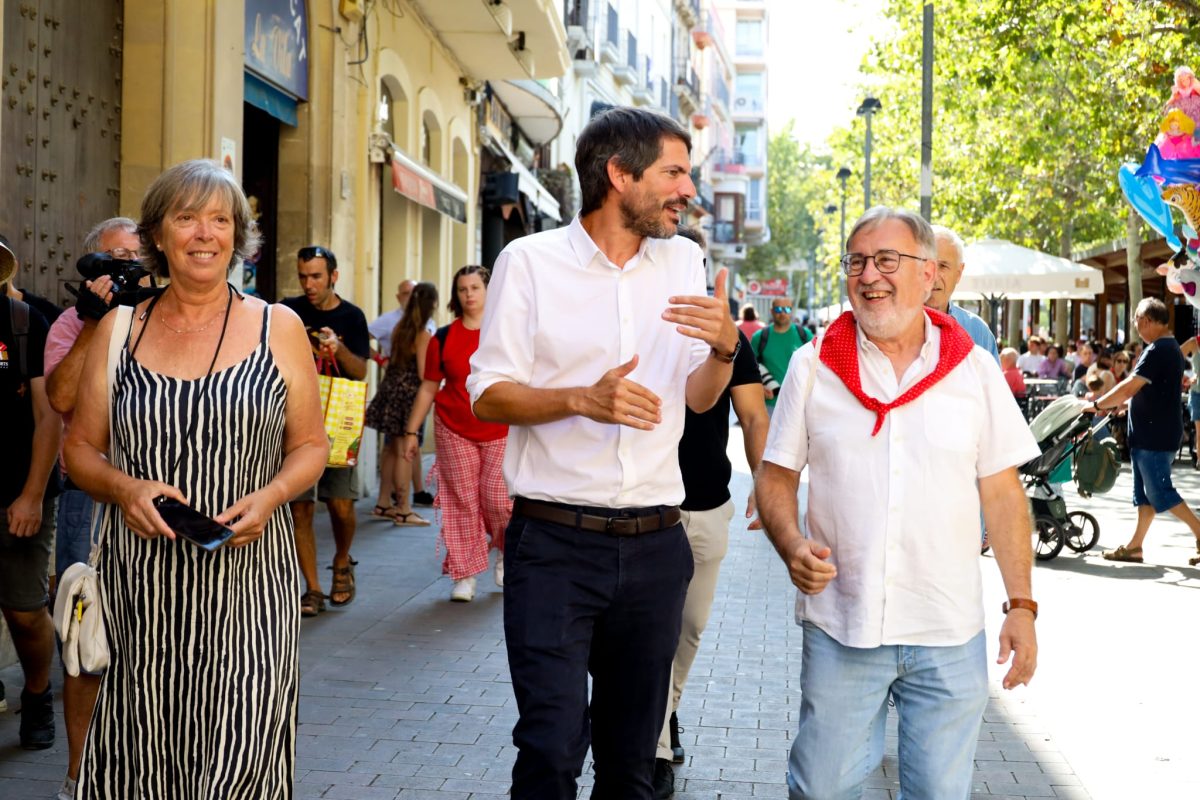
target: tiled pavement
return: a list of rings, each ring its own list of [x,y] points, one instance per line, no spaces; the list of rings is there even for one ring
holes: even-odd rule
[[[506,795],[514,750],[509,736],[516,710],[508,680],[501,621],[502,596],[487,574],[475,603],[448,603],[449,581],[439,576],[435,528],[398,528],[364,516],[374,500],[363,500],[357,546],[359,597],[353,604],[304,623],[301,648],[302,677],[297,765],[297,797],[336,800],[479,800]],[[768,542],[736,520],[712,616],[679,710],[688,762],[677,769],[677,800],[783,798],[785,763],[798,709],[800,631],[791,622],[793,591]],[[975,798],[1089,797],[1051,737],[1025,709],[1020,692],[1002,697],[995,679],[976,760]],[[65,759],[65,735],[53,749],[31,754],[16,748],[17,717],[0,714],[0,796],[9,800],[53,798]],[[887,758],[868,783],[867,800],[894,798],[898,786],[894,721],[890,719]],[[734,495],[743,498],[750,481],[744,472],[736,472]],[[21,679],[12,667],[0,675],[13,694]],[[328,559],[328,520],[318,515],[319,536]],[[583,776],[580,797],[589,797],[590,763]],[[999,621],[989,613],[989,632]]]

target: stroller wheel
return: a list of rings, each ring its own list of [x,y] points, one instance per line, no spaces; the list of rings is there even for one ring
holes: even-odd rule
[[[1049,560],[1055,558],[1061,551],[1064,545],[1064,538],[1063,529],[1055,519],[1045,516],[1039,516],[1034,519],[1033,548],[1037,560]]]
[[[1079,553],[1086,552],[1097,544],[1099,537],[1099,527],[1098,522],[1094,516],[1087,512],[1081,511],[1072,511],[1067,514],[1067,521],[1063,526],[1065,533],[1065,545],[1073,551]]]

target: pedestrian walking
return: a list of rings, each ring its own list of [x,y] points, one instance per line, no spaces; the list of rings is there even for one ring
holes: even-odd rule
[[[77,307],[64,312],[51,326],[45,346],[46,389],[50,404],[62,417],[65,429],[69,430],[77,400],[79,381],[99,320],[79,313]],[[55,545],[55,574],[61,577],[72,564],[88,562],[93,542],[93,500],[71,480],[63,463],[64,487],[58,499]],[[83,745],[96,700],[101,674],[88,674],[81,666],[78,676],[63,672],[63,710],[68,742],[67,774],[58,800],[69,800],[74,797]],[[84,240],[84,250],[90,253],[102,253],[118,260],[138,260],[140,247],[136,221],[118,216],[97,224]],[[106,275],[86,283],[86,288],[108,304],[112,302],[112,278]]]
[[[505,534],[505,636],[519,716],[512,735],[518,750],[511,789],[513,799],[575,798],[585,753],[591,744],[595,771],[594,797],[649,800],[657,736],[661,729],[686,589],[694,566],[677,505],[685,498],[677,457],[685,405],[698,412],[710,409],[728,384],[739,338],[728,308],[725,269],[717,272],[715,298],[707,295],[702,253],[693,243],[673,235],[696,189],[690,178],[690,135],[675,120],[643,109],[615,108],[593,117],[577,139],[576,164],[583,196],[580,215],[566,227],[517,239],[500,253],[467,386],[478,418],[511,425],[503,472],[514,501],[513,518]]]
[[[677,710],[713,604],[722,561],[728,549],[729,527],[735,510],[729,487],[733,467],[726,453],[729,436],[729,416],[731,405],[741,427],[746,458],[752,474],[758,469],[766,441],[769,419],[766,409],[757,364],[751,352],[749,341],[742,333],[741,346],[736,355],[730,383],[713,408],[700,414],[687,409],[679,450],[679,463],[686,493],[681,506],[681,517],[693,555],[694,573],[688,587],[682,614],[682,628],[672,664],[669,695],[664,724],[657,744],[653,792],[656,800],[672,796],[674,789],[673,763],[683,763],[686,755],[680,741]],[[746,518],[754,517],[755,507],[752,490],[745,511]],[[762,529],[757,518],[750,525],[751,530]]]
[[[391,352],[391,340],[392,334],[403,315],[417,281],[406,279],[399,283],[395,297],[397,304],[396,308],[379,316],[368,325],[369,334],[377,341],[378,349],[372,349],[372,357],[385,371]],[[397,499],[409,492],[409,484],[400,485],[396,479],[396,458],[397,448],[392,445],[391,437],[385,436],[380,459],[380,498],[373,512],[373,516],[386,516]],[[410,470],[412,495],[412,504],[430,506],[434,499],[424,486],[422,470]],[[437,329],[431,318],[426,329],[432,334]]]
[[[386,435],[394,468],[394,486],[406,488],[395,496],[395,505],[391,503],[392,487],[381,484],[379,499],[373,514],[390,518],[397,526],[428,526],[430,522],[412,510],[406,487],[411,483],[412,463],[404,457],[404,441],[410,414],[419,389],[431,336],[426,327],[436,307],[438,295],[436,287],[427,281],[415,285],[403,316],[397,324],[392,335],[391,354],[384,377],[366,412],[366,425]],[[416,431],[419,443],[422,439],[421,431]]]
[[[751,337],[760,330],[765,327],[764,323],[758,319],[755,307],[751,304],[745,304],[741,310],[741,320],[738,324],[739,329],[747,338]]]
[[[1183,434],[1180,398],[1184,369],[1184,356],[1170,329],[1170,318],[1166,306],[1156,298],[1144,298],[1135,310],[1135,325],[1140,338],[1147,344],[1131,374],[1094,403],[1096,411],[1116,408],[1128,402],[1127,439],[1133,473],[1133,503],[1137,510],[1137,523],[1130,542],[1102,554],[1108,561],[1143,563],[1143,543],[1156,514],[1168,511],[1187,525],[1197,541],[1197,556],[1188,559],[1190,566],[1200,564],[1200,520],[1174,488],[1171,471]]]
[[[813,337],[807,328],[795,324],[792,318],[792,306],[780,300],[775,302],[772,307],[772,325],[764,327],[752,335],[750,340],[753,352],[758,363],[766,367],[776,384],[782,387],[793,353]],[[775,407],[778,391],[766,387],[764,391],[768,413],[772,413]]]
[[[20,696],[21,710],[19,737],[21,747],[28,750],[49,749],[56,739],[50,674],[54,648],[54,628],[48,609],[48,568],[55,527],[55,500],[59,484],[54,468],[61,433],[61,422],[49,405],[45,388],[43,356],[49,323],[37,309],[8,292],[18,270],[16,255],[0,236],[0,418],[5,422],[4,457],[0,462],[0,574],[0,605],[22,668],[24,683]]]
[[[328,456],[316,379],[302,323],[288,310],[239,293],[226,278],[259,244],[248,204],[236,179],[216,162],[197,159],[169,168],[152,183],[143,201],[139,231],[143,256],[158,276],[171,279],[168,289],[135,307],[128,323],[117,326],[112,312],[98,325],[79,383],[79,396],[66,448],[67,469],[78,486],[108,506],[97,570],[111,655],[85,744],[76,796],[82,800],[170,797],[181,800],[289,798],[293,790],[298,682],[298,574],[287,500],[317,479]],[[163,497],[184,504],[234,531],[227,545],[210,552],[179,538],[156,509]],[[114,335],[121,344],[115,365],[109,365],[109,346]]]
[[[475,597],[476,576],[488,569],[489,549],[496,549],[495,583],[504,586],[504,531],[511,517],[512,506],[501,470],[509,427],[480,420],[473,415],[465,384],[470,372],[470,358],[478,348],[490,272],[482,266],[461,266],[454,276],[448,307],[456,320],[442,329],[430,340],[424,360],[423,378],[406,425],[404,459],[419,466],[420,434],[431,406],[435,406],[435,430],[437,494],[435,501],[442,518],[440,538],[446,549],[441,571],[453,581],[450,600],[467,603]]]
[[[1028,505],[1015,467],[1040,453],[997,365],[950,316],[925,307],[937,270],[934,233],[920,215],[876,206],[854,223],[842,261],[852,310],[836,319],[817,343],[799,352],[782,391],[756,483],[757,500],[764,526],[798,589],[795,618],[804,631],[799,728],[789,757],[787,782],[791,799],[861,796],[866,778],[881,763],[889,696],[894,699],[899,721],[900,793],[914,798],[966,798],[971,792],[975,750],[988,693],[979,551],[980,506],[1009,597],[1000,634],[1000,662],[1016,656],[1003,684],[1006,689],[1030,681],[1036,665],[1035,605],[1030,592],[1032,554]],[[797,496],[800,470],[811,470],[804,535],[799,525]]]
[[[965,329],[974,343],[987,351],[999,362],[999,352],[994,334],[983,319],[969,310],[951,302],[953,294],[965,271],[964,244],[956,232],[944,226],[932,225],[937,251],[938,269],[928,303],[929,307],[948,314]]]
[[[337,258],[330,249],[320,246],[306,246],[297,252],[297,274],[304,295],[284,299],[282,303],[298,315],[308,332],[313,361],[351,380],[365,380],[370,349],[367,322],[361,309],[340,297],[335,290],[338,277]],[[351,550],[356,529],[355,501],[358,497],[357,466],[341,467],[327,466],[316,483],[291,499],[290,508],[294,520],[297,558],[307,588],[299,600],[302,617],[313,617],[325,610],[326,596],[322,590],[316,562],[316,546],[313,522],[316,500],[324,502],[329,514],[336,549],[331,563],[332,579],[328,599],[331,605],[340,607],[351,603],[357,594]]]

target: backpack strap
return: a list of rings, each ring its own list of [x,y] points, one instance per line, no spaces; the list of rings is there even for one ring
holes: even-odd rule
[[[444,358],[445,352],[445,348],[451,326],[453,323],[446,325],[438,328],[434,334],[439,344],[439,372],[445,377],[445,362]]]
[[[16,350],[18,369],[23,380],[28,374],[28,347],[27,343],[29,328],[29,305],[21,301],[8,297],[10,321],[12,332],[14,336],[14,346]]]
[[[760,330],[759,335],[759,341],[756,354],[757,354],[757,359],[761,364],[771,327],[772,326],[768,325]]]

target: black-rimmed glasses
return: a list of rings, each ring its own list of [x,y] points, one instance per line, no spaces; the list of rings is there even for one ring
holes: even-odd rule
[[[857,253],[847,253],[841,257],[840,262],[843,270],[848,277],[854,277],[862,274],[866,267],[868,261],[874,261],[877,270],[883,274],[890,274],[897,271],[903,258],[907,257],[917,260],[926,260],[925,257],[903,253],[890,249],[883,249],[870,256]]]

